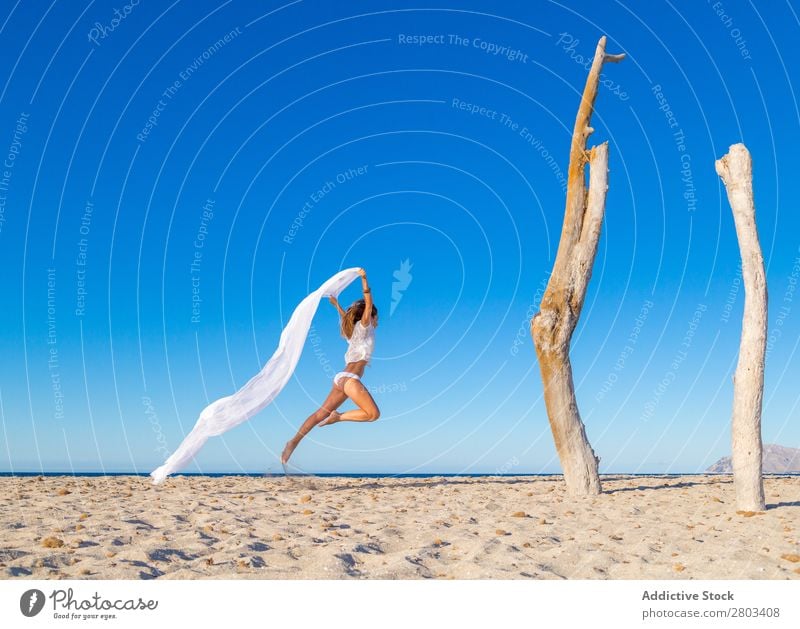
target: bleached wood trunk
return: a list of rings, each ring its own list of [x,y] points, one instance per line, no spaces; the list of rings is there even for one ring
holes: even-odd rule
[[[598,471],[599,460],[589,444],[576,402],[569,352],[571,338],[578,321],[591,275],[605,209],[608,169],[608,144],[604,143],[586,152],[586,140],[593,131],[590,124],[603,63],[620,61],[625,55],[607,55],[605,51],[606,37],[599,40],[579,108],[571,142],[565,215],[558,249],[553,269],[538,312],[531,321],[531,333],[535,345],[544,388],[545,405],[568,492],[573,495],[589,495],[601,493]],[[591,166],[588,195],[585,183],[585,165]]]
[[[763,511],[765,507],[762,472],[762,452],[761,419],[767,331],[767,286],[763,258],[756,227],[752,183],[752,163],[750,154],[742,143],[731,146],[728,153],[715,163],[717,172],[725,184],[734,219],[742,260],[742,271],[745,296],[739,356],[734,378],[732,421],[732,465],[738,510]]]

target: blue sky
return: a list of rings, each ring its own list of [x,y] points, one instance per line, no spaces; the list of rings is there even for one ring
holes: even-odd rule
[[[271,355],[283,324],[300,299],[341,267],[365,266],[381,316],[374,361],[364,376],[383,412],[378,423],[315,430],[292,458],[299,469],[321,472],[558,472],[528,325],[552,265],[562,221],[569,141],[586,69],[600,34],[609,36],[608,51],[628,53],[625,62],[606,65],[590,141],[610,143],[610,190],[597,262],[572,352],[579,405],[603,472],[696,472],[729,453],[732,376],[737,356],[743,296],[733,218],[713,163],[735,142],[745,141],[753,156],[757,221],[768,270],[770,336],[763,421],[764,440],[798,448],[798,358],[800,251],[797,177],[792,170],[800,137],[795,50],[799,9],[788,2],[450,2],[137,2],[6,3],[0,11],[0,154],[7,163],[0,186],[0,263],[3,270],[0,471],[151,471],[178,445],[206,403],[241,387]],[[247,423],[208,443],[188,471],[276,471],[282,445],[324,398],[345,351],[333,309],[324,303],[295,375],[276,402]],[[393,275],[407,259],[412,277],[391,315]],[[359,297],[355,285],[342,295],[345,302]]]

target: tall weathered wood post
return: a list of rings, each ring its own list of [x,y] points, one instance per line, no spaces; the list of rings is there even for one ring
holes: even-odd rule
[[[578,321],[591,275],[604,214],[608,179],[608,144],[604,143],[586,150],[587,137],[594,131],[590,125],[602,69],[605,62],[619,62],[625,55],[610,55],[605,52],[606,36],[599,40],[580,103],[571,142],[565,215],[558,249],[552,272],[538,312],[532,319],[531,328],[543,382],[546,409],[568,491],[572,495],[598,494],[601,490],[597,458],[587,439],[576,401],[569,353],[571,338]],[[590,166],[588,194],[585,181],[585,166]]]
[[[716,171],[724,183],[732,210],[740,249],[745,297],[739,356],[734,378],[732,421],[732,462],[737,508],[746,511],[763,511],[765,507],[762,471],[762,450],[761,419],[767,334],[767,287],[764,263],[756,226],[752,182],[752,161],[749,151],[742,143],[731,146],[727,154],[715,162]]]

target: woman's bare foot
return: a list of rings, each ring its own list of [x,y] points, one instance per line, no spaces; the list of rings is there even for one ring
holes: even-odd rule
[[[285,466],[298,444],[296,441],[291,440],[286,444],[281,457],[281,463]]]
[[[318,424],[318,426],[325,426],[334,424],[340,421],[341,414],[337,411],[333,411],[329,416]]]

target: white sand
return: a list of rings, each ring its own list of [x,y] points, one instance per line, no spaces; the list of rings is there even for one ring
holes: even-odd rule
[[[799,579],[800,571],[800,477],[770,477],[765,481],[768,510],[758,514],[736,514],[730,476],[644,477],[604,476],[604,495],[579,501],[566,497],[561,477],[387,479],[208,477],[172,477],[156,488],[144,477],[101,478],[37,477],[0,479],[0,573],[5,578],[295,578],[490,578]]]

